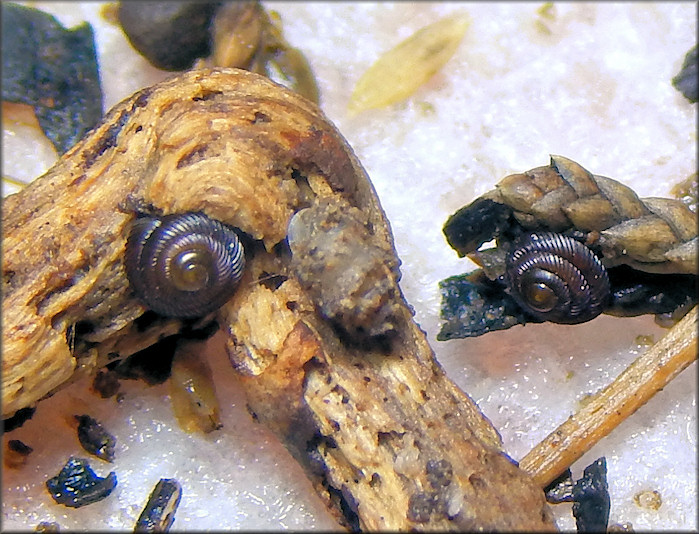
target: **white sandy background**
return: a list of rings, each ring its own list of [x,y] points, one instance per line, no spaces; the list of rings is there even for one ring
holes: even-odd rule
[[[440,230],[448,216],[509,174],[548,164],[550,153],[575,159],[590,171],[624,181],[642,196],[668,196],[673,185],[696,171],[696,110],[669,84],[696,38],[696,3],[556,3],[552,20],[537,14],[542,3],[329,3],[271,2],[264,5],[281,13],[288,40],[307,55],[320,85],[323,109],[351,143],[370,175],[393,229],[403,274],[401,285],[447,374],[475,399],[502,434],[507,451],[518,460],[575,410],[586,396],[609,384],[644,348],[635,341],[638,335],[663,336],[651,317],[624,319],[603,316],[580,326],[530,325],[473,339],[438,342],[439,280],[475,267],[449,249]],[[131,529],[154,484],[162,477],[179,479],[184,493],[174,529],[330,529],[334,525],[299,468],[272,435],[251,420],[217,337],[207,349],[222,404],[224,428],[206,437],[183,434],[173,419],[167,386],[149,387],[137,381],[124,384],[125,402],[98,399],[88,391],[88,382],[78,383],[39,405],[34,419],[2,440],[20,439],[35,449],[24,469],[2,471],[2,529],[32,529],[41,521],[54,521],[69,530]],[[572,467],[576,479],[595,458],[607,456],[612,523],[630,522],[636,530],[697,529],[696,439],[696,368],[694,364]],[[468,12],[472,22],[458,51],[442,71],[404,103],[349,118],[345,109],[354,84],[379,55],[427,24],[453,12]],[[118,438],[114,465],[90,458],[98,475],[116,470],[120,485],[106,500],[74,511],[54,503],[45,488],[46,479],[56,474],[71,454],[86,457],[67,421],[75,413],[90,413]],[[118,29],[103,20],[98,3],[35,2],[69,27],[87,19],[96,30],[106,109],[138,89],[167,77],[136,55]],[[3,123],[3,175],[28,181],[53,164],[51,146],[28,138],[26,125]],[[659,510],[644,509],[634,502],[635,493],[656,489],[663,499]],[[568,504],[553,506],[561,529],[576,528]]]

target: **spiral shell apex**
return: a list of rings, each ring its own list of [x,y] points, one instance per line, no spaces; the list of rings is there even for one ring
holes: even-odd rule
[[[161,218],[149,217],[139,217],[134,223],[127,241],[125,262],[127,277],[138,298],[153,311],[165,316],[185,318],[203,316],[217,309],[231,297],[242,275],[245,264],[244,250],[234,229],[201,213],[185,213],[165,216]]]
[[[603,312],[610,295],[610,286],[606,270],[597,256],[582,243],[570,237],[554,233],[534,233],[517,242],[507,258],[506,263],[505,281],[511,295],[523,309],[540,319],[563,324],[576,324],[590,320]]]

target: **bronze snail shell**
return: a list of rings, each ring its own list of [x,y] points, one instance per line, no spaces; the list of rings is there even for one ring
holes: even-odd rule
[[[244,250],[234,229],[201,213],[192,212],[161,217],[140,217],[135,220],[126,244],[126,272],[130,283],[139,299],[152,310],[164,316],[187,318],[203,316],[217,309],[231,297],[242,275],[245,264]]]
[[[532,233],[516,242],[506,260],[505,282],[511,295],[523,309],[538,318],[547,321],[564,324],[575,324],[588,321],[602,313],[610,297],[610,286],[606,270],[598,257],[582,243],[570,237],[554,233]]]

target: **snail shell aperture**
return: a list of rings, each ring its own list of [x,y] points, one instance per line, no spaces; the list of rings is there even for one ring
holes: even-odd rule
[[[516,242],[506,261],[505,279],[509,292],[523,309],[540,319],[563,324],[575,324],[590,320],[601,313],[609,299],[610,287],[606,270],[597,256],[582,243],[570,237],[553,233],[534,233]]]
[[[130,283],[140,300],[154,311],[162,315],[176,317],[196,317],[205,315],[217,309],[231,297],[242,274],[245,263],[244,251],[236,233],[232,228],[201,213],[185,213],[165,216],[161,218],[141,217],[134,222],[126,246],[126,272]]]

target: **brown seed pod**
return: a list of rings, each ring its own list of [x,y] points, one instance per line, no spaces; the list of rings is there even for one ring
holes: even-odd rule
[[[472,253],[483,243],[494,237],[505,235],[514,222],[529,231],[576,232],[593,250],[597,251],[603,264],[607,267],[624,264],[643,272],[696,274],[698,268],[696,215],[678,200],[653,198],[640,199],[630,188],[615,180],[602,176],[593,175],[576,162],[561,156],[551,156],[551,165],[507,176],[497,184],[495,189],[483,195],[451,217],[443,229],[450,244],[462,255]],[[492,220],[468,221],[472,226],[468,232],[461,232],[467,214],[471,215],[475,208],[490,202],[506,210],[505,214],[498,212]],[[471,240],[475,234],[479,238],[475,241]]]

